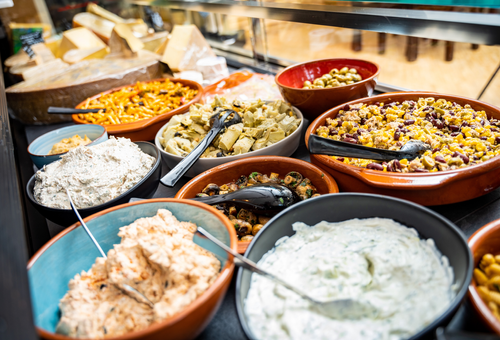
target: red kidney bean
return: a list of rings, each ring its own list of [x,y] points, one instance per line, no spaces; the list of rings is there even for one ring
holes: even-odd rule
[[[430,172],[426,169],[420,168],[418,168],[414,170],[416,171],[414,172]]]
[[[350,106],[346,104],[343,108],[344,111],[349,111],[350,110]]]
[[[461,133],[459,132],[454,132],[450,134],[450,136],[455,137],[459,135]]]
[[[337,160],[341,162],[345,161],[344,160],[344,158],[342,157],[338,157]]]
[[[359,142],[356,139],[347,137],[348,138],[344,138],[343,141],[346,142],[354,144],[356,144]]]
[[[329,128],[329,132],[331,135],[335,135],[338,134],[338,130],[335,128],[331,126]]]
[[[487,140],[487,137],[480,137],[481,140]]]
[[[495,137],[495,142],[498,144],[500,144],[500,137]]]
[[[405,128],[401,130],[401,132],[406,133],[410,132],[409,131],[409,130]]]
[[[394,162],[393,163],[396,168],[396,169],[401,170],[402,170],[402,166],[400,162],[398,161],[400,160],[394,160]]]
[[[368,169],[378,170],[382,171],[384,168],[381,164],[375,163],[370,163],[365,167]]]
[[[490,131],[494,132],[498,132],[498,129],[494,127],[490,127]]]
[[[363,134],[361,133],[365,133],[368,131],[362,128],[359,128],[357,131],[357,132]]]
[[[439,155],[438,154],[435,158],[435,162],[436,161],[440,163],[446,164],[446,161],[443,156]]]
[[[415,123],[415,120],[411,119],[407,120],[405,120],[404,123],[404,125],[411,125]]]
[[[396,130],[394,133],[394,140],[397,140],[395,141],[399,140],[401,134],[400,134],[399,130]]]
[[[353,134],[353,139],[354,137],[357,141],[358,140],[360,136],[357,132]]]
[[[353,134],[348,133],[344,133],[346,134],[343,134],[344,138],[353,138]]]
[[[389,163],[386,168],[388,172],[395,172],[391,163]]]
[[[385,109],[381,109],[380,111],[382,115],[385,115],[386,114],[386,110]]]
[[[398,124],[398,128],[401,129],[405,126],[402,124]]]
[[[460,129],[461,128],[457,125],[449,125],[449,129],[452,131],[459,131]]]
[[[364,125],[366,122],[366,118],[361,118],[360,123],[362,125]]]
[[[432,153],[436,153],[436,152],[440,151],[440,148],[436,148],[432,150]]]
[[[433,121],[433,125],[438,128],[441,129],[445,126],[444,125],[442,121],[438,119],[438,120]]]
[[[462,159],[465,164],[468,164],[469,162],[469,158],[467,156],[460,153],[459,152],[459,157]]]
[[[436,119],[438,118],[437,112],[433,111],[432,113],[431,111],[431,116]]]
[[[353,124],[353,127],[358,127],[359,126],[355,121]]]

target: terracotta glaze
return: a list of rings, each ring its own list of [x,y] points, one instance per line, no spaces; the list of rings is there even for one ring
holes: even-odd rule
[[[379,68],[377,64],[367,61],[356,59],[333,58],[335,59],[329,59],[315,60],[293,65],[285,69],[276,75],[275,80],[284,99],[301,110],[306,118],[312,120],[324,112],[338,105],[360,98],[371,96],[374,90],[379,72]],[[314,79],[318,78],[327,73],[334,68],[340,69],[344,67],[355,68],[363,79],[353,84],[331,88],[311,89],[302,89],[305,80],[313,82]]]
[[[187,112],[192,104],[198,103],[201,99],[203,94],[203,87],[196,82],[189,80],[172,78],[168,80],[182,84],[198,91],[195,97],[190,101],[169,112],[147,119],[140,120],[135,122],[120,124],[108,125],[104,125],[109,135],[113,135],[117,137],[123,137],[131,139],[131,141],[147,141],[154,140],[157,131],[170,120],[171,117],[177,114],[181,114]],[[85,100],[76,106],[77,109],[85,108],[84,107],[88,99],[92,100],[98,98],[102,95],[121,90],[123,88],[133,86],[134,84],[127,85],[115,88],[96,95]],[[73,114],[72,117],[73,121],[78,124],[89,124],[89,123],[79,118],[77,114]],[[147,83],[155,81],[163,81],[167,78],[161,78],[142,82]]]
[[[490,253],[494,255],[500,254],[500,218],[487,224],[478,230],[469,238],[468,243],[473,255],[474,268],[477,268],[481,259],[485,254]],[[479,295],[476,284],[473,278],[470,285],[469,284],[468,295],[474,308],[484,322],[490,329],[500,335],[500,321],[493,314],[486,304]]]
[[[184,199],[193,198],[205,188],[207,184],[212,183],[220,185],[236,180],[242,175],[248,175],[253,172],[258,172],[269,175],[272,172],[279,173],[282,179],[289,171],[296,171],[302,174],[305,178],[309,178],[320,194],[338,193],[339,191],[337,184],[333,177],[320,167],[305,161],[287,157],[275,156],[255,156],[237,160],[220,165],[202,173],[191,180],[182,187],[174,198]],[[243,255],[251,241],[244,242],[238,241],[238,252]]]
[[[324,167],[338,182],[341,191],[346,191],[372,193],[387,195],[406,199],[427,206],[440,205],[460,202],[484,195],[500,186],[500,156],[476,165],[459,169],[429,173],[398,173],[377,171],[346,164],[336,160],[329,156],[323,155],[311,154],[311,162]],[[442,98],[461,105],[470,104],[473,109],[477,111],[484,110],[488,117],[500,119],[500,109],[492,105],[476,100],[458,96],[441,94],[429,92],[394,92],[357,100],[346,103],[350,105],[359,103],[368,104],[373,104],[377,102],[402,102],[406,100],[416,100],[427,97]],[[311,123],[306,133],[306,146],[311,133],[315,133],[318,127],[325,125],[327,118],[334,118],[345,105],[342,104],[324,113]]]
[[[35,321],[40,338],[48,340],[65,340],[74,339],[52,332],[40,327],[40,323],[54,327],[54,322],[57,322],[57,306],[60,296],[52,290],[58,290],[64,293],[67,289],[66,276],[71,278],[80,271],[78,267],[93,263],[99,254],[89,238],[85,234],[79,223],[75,223],[54,237],[31,258],[27,267],[30,278]],[[237,250],[237,237],[233,226],[229,219],[216,209],[208,205],[199,202],[169,198],[159,198],[125,204],[107,209],[86,218],[84,220],[105,251],[111,248],[114,243],[119,243],[118,228],[132,222],[137,218],[154,216],[159,208],[169,209],[180,220],[190,220],[209,229],[211,233],[224,233],[225,241],[233,250]],[[118,340],[134,339],[149,340],[176,340],[193,339],[203,331],[217,311],[229,286],[234,268],[233,258],[224,254],[223,263],[220,274],[212,285],[199,297],[181,312],[163,321],[156,323],[145,329],[109,339]],[[53,265],[59,273],[38,265],[37,260],[49,267]],[[43,287],[36,287],[42,284],[47,284],[54,288],[49,292]],[[80,254],[77,259],[68,259],[77,252]],[[74,264],[80,260],[84,258],[85,263]],[[42,279],[49,281],[45,283]]]

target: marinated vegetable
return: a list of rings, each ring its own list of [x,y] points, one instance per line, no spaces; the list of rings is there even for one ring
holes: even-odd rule
[[[91,143],[92,142],[85,134],[83,139],[79,135],[75,135],[72,137],[63,139],[59,142],[54,144],[48,155],[52,155],[67,152],[81,145],[86,145]]]
[[[309,81],[305,81],[303,87],[304,89],[323,88],[331,88],[340,86],[349,85],[362,80],[362,76],[358,74],[357,69],[353,68],[344,67],[339,70],[335,68],[328,73],[320,77],[315,79],[312,83]]]
[[[195,97],[198,91],[182,84],[167,79],[163,81],[156,81],[145,83],[137,82],[134,86],[122,88],[121,90],[102,95],[97,98],[92,100],[88,99],[83,109],[103,109],[97,113],[81,114],[77,116],[89,123],[105,125],[127,123],[150,118],[169,112],[190,101]]]
[[[424,155],[411,161],[406,159],[387,162],[378,162],[373,160],[338,157],[333,156],[337,160],[345,163],[376,170],[405,173],[410,172],[432,172],[457,169],[476,164],[486,161],[500,154],[500,121],[493,118],[488,118],[484,111],[475,111],[468,103],[464,106],[446,100],[430,98],[421,98],[416,102],[411,100],[400,103],[396,102],[368,105],[364,104],[346,105],[335,118],[327,118],[327,125],[319,127],[315,132],[319,136],[381,149],[398,150],[408,141],[412,139],[419,140],[430,145],[432,150],[426,151]]]
[[[290,106],[280,100],[269,103],[260,100],[248,101],[237,101],[229,102],[224,98],[216,96],[212,104],[196,104],[191,106],[189,114],[173,116],[160,138],[160,142],[166,152],[179,156],[185,157],[193,150],[206,135],[211,128],[210,117],[227,109],[235,110],[241,117],[242,123],[232,125],[217,136],[201,157],[206,158],[212,158],[236,155],[258,150],[276,143],[282,140],[294,132],[299,126],[301,121],[293,112]]]
[[[491,254],[485,254],[482,258],[478,268],[474,268],[474,276],[477,286],[477,291],[495,317],[500,320],[500,255],[494,256]]]
[[[238,179],[220,186],[214,183],[209,183],[197,196],[201,197],[214,195],[225,194],[236,191],[247,186],[263,183],[275,183],[284,185],[293,190],[304,200],[309,198],[316,197],[320,195],[309,179],[295,171],[291,171],[281,180],[278,173],[271,173],[269,176],[258,172],[252,172],[249,176],[241,175]],[[224,213],[232,222],[235,228],[240,241],[251,241],[253,238],[270,219],[270,217],[260,216],[246,210],[225,203],[214,206]]]

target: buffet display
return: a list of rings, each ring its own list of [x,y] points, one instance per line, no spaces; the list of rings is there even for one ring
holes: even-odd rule
[[[73,114],[73,125],[41,135],[27,149],[38,170],[25,188],[29,200],[44,217],[67,228],[41,249],[28,265],[32,288],[35,322],[42,338],[120,339],[126,337],[183,339],[197,337],[217,310],[232,278],[233,259],[195,232],[198,225],[263,268],[321,301],[340,300],[345,306],[328,314],[293,292],[262,277],[240,269],[236,287],[236,306],[246,336],[261,339],[423,339],[453,317],[469,287],[475,307],[500,335],[500,252],[491,247],[472,254],[462,233],[449,221],[419,205],[439,205],[463,201],[486,194],[500,185],[500,109],[476,100],[427,92],[401,92],[371,97],[380,68],[372,62],[354,59],[323,59],[290,66],[274,77],[241,71],[204,88],[197,81],[162,77],[159,60],[183,76],[216,56],[195,25],[175,26],[171,33],[150,32],[142,19],[123,19],[91,3],[86,12],[74,17],[74,28],[33,47],[35,58],[21,52],[6,61],[12,75],[24,80],[6,90],[13,115],[26,124],[42,124],[67,121],[69,116],[47,114],[48,105],[98,111]],[[428,149],[418,157],[384,161],[310,152],[311,163],[290,157],[302,141],[303,126],[310,122],[304,138],[307,146],[311,135],[373,149],[399,150],[410,141],[421,141]],[[229,111],[228,123],[185,175],[192,178],[177,193],[175,199],[150,199],[158,189],[163,161],[170,169],[188,156]],[[100,258],[79,226],[69,205],[66,190],[109,256]],[[257,198],[246,193],[259,188],[286,189],[293,199],[287,205],[279,195]],[[197,197],[216,197],[236,193],[230,202],[209,205],[195,201]],[[151,301],[153,307],[134,298],[122,284],[131,286]],[[131,198],[146,199],[128,204]]]

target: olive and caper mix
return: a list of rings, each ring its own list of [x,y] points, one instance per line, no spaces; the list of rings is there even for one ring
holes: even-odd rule
[[[360,76],[355,68],[344,67],[339,70],[335,68],[330,71],[330,72],[325,74],[320,77],[315,79],[312,83],[309,81],[304,81],[303,89],[324,88],[329,88],[352,84],[362,80],[361,74]]]
[[[326,126],[319,127],[315,132],[319,136],[381,149],[398,150],[410,139],[420,140],[430,145],[433,149],[426,152],[421,156],[411,161],[405,160],[393,160],[389,162],[378,162],[374,160],[336,157],[336,160],[349,164],[376,170],[395,172],[432,172],[456,169],[472,165],[486,161],[500,154],[500,120],[487,117],[485,111],[475,111],[468,103],[464,106],[446,100],[430,98],[421,98],[416,102],[411,100],[402,102],[378,103],[373,105],[359,104],[344,107],[334,119],[328,118]]]
[[[299,172],[291,171],[286,175],[284,179],[280,179],[278,173],[271,173],[270,176],[257,172],[253,172],[248,176],[242,175],[238,180],[219,186],[213,183],[208,184],[201,193],[196,195],[199,197],[211,196],[233,192],[245,187],[263,183],[274,183],[286,186],[297,193],[303,200],[314,197],[321,196],[308,178],[304,178]],[[246,210],[237,208],[229,204],[220,204],[215,207],[223,212],[232,222],[236,230],[239,240],[244,241],[250,241],[270,219],[270,217],[260,216]]]

